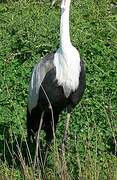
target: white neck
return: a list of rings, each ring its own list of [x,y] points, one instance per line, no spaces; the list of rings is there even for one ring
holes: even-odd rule
[[[71,92],[73,92],[78,88],[79,84],[79,78],[81,69],[80,64],[80,57],[78,52],[76,48],[71,44],[69,30],[69,16],[70,4],[71,0],[62,0],[61,9],[61,15],[60,34],[60,47],[57,51],[54,56],[54,65],[56,68],[56,77],[58,85],[62,86],[64,91],[65,96],[67,97],[69,96]]]
[[[63,50],[71,44],[70,38],[69,27],[69,17],[70,3],[71,0],[62,0],[61,7],[61,16],[60,31],[60,46]]]

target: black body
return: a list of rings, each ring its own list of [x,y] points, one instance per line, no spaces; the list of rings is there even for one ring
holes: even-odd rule
[[[47,143],[50,143],[52,139],[53,135],[52,126],[52,113],[50,107],[49,109],[49,104],[48,100],[48,98],[50,102],[52,106],[53,111],[54,123],[54,130],[56,130],[56,126],[59,118],[59,114],[60,114],[62,110],[67,109],[68,112],[71,112],[74,107],[78,104],[82,97],[85,89],[85,75],[84,64],[82,60],[81,61],[81,69],[79,81],[79,85],[76,91],[75,92],[71,92],[70,96],[67,98],[65,97],[64,92],[62,86],[60,86],[57,84],[56,75],[56,70],[54,66],[53,67],[46,75],[42,83],[42,87],[40,87],[39,92],[38,104],[37,105],[33,110],[32,108],[31,114],[27,109],[27,130],[29,141],[31,136],[35,136],[33,135],[38,131],[40,120],[42,113],[43,112],[44,112],[42,128],[43,128],[46,134],[46,139]],[[51,55],[46,57],[48,58],[43,60],[45,61],[51,61],[52,63],[54,56],[54,54],[50,54]],[[44,92],[43,90],[44,88]],[[46,92],[46,96],[45,94]]]

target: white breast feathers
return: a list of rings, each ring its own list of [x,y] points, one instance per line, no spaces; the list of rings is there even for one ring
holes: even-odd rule
[[[58,84],[62,86],[64,91],[65,96],[67,97],[69,96],[71,92],[73,92],[78,88],[79,84],[79,78],[81,69],[80,62],[80,56],[78,52],[75,48],[76,47],[71,46],[71,47],[65,49],[59,48],[55,54],[54,59],[54,64],[56,68],[56,79],[58,80]]]

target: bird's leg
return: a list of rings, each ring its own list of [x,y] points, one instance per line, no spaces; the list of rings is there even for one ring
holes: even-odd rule
[[[48,153],[50,146],[51,145],[46,145],[45,152],[45,154],[43,164],[44,169],[47,161]]]
[[[52,140],[54,136],[53,134],[53,130],[51,124],[52,123],[48,124],[49,125],[45,128],[47,128],[46,131],[46,140],[45,153],[43,163],[43,167],[45,167],[48,155],[48,153],[50,146]]]
[[[67,140],[68,131],[70,118],[70,112],[69,114],[68,112],[67,117],[64,129],[64,133],[62,141],[62,146],[61,147],[63,153],[65,150],[65,144]]]
[[[62,175],[63,173],[62,177],[63,175],[63,180],[66,176],[66,171],[67,173],[66,168],[65,154],[65,146],[67,139],[69,125],[70,117],[70,112],[69,114],[68,112],[67,117],[64,129],[64,135],[63,136],[61,148],[62,152]]]
[[[52,123],[51,122],[50,127],[48,125],[48,131],[46,131],[46,144],[45,151],[44,164],[43,162],[44,167],[45,167],[47,159],[49,148],[50,150],[51,141],[52,143],[53,138],[55,138],[56,125],[56,121]]]
[[[48,117],[47,115],[48,119],[50,114],[50,121],[48,121],[48,124],[45,128],[46,135],[46,139],[45,154],[44,161],[43,165],[45,166],[46,164],[48,153],[50,146],[51,143],[54,138],[55,141],[55,136],[56,126],[59,118],[59,114],[60,112],[53,110],[51,106],[50,107],[51,111],[49,115],[48,113]]]
[[[36,163],[41,162],[42,167],[43,165],[43,163],[40,150],[40,144],[39,139],[41,127],[42,127],[43,119],[44,111],[41,116],[40,123],[39,122],[39,127],[36,138],[36,147],[35,151],[34,164],[33,168],[35,169]],[[39,162],[39,160],[40,160],[40,161]]]

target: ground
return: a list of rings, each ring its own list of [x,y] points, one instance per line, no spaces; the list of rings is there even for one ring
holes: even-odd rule
[[[66,155],[66,175],[67,179],[77,179],[77,178],[85,180],[96,179],[111,179],[115,180],[117,176],[117,159],[116,155],[117,151],[117,115],[116,111],[117,105],[117,35],[117,16],[116,1],[106,0],[95,1],[91,0],[77,1],[73,0],[70,15],[70,29],[71,39],[74,46],[79,49],[80,53],[84,60],[86,71],[86,90],[82,100],[78,106],[74,110],[72,114],[69,132]],[[1,179],[24,179],[22,178],[33,179],[32,176],[38,177],[40,172],[33,172],[30,165],[23,164],[24,162],[21,155],[23,154],[23,145],[26,149],[26,143],[25,139],[26,135],[26,106],[27,102],[28,86],[33,66],[45,55],[50,52],[56,50],[59,45],[59,34],[60,12],[60,7],[58,1],[52,8],[49,1],[40,2],[35,0],[6,1],[0,3],[0,75],[0,175]],[[66,113],[62,113],[57,127],[56,138],[50,150],[45,173],[48,179],[61,179],[62,177],[61,171],[60,146],[65,121],[66,117]],[[16,157],[16,152],[19,152],[17,159]]]

